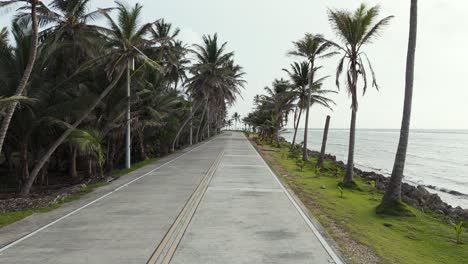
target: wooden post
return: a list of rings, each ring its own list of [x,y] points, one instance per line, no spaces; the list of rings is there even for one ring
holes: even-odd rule
[[[326,149],[327,140],[330,121],[330,116],[328,115],[326,119],[326,122],[324,130],[323,139],[322,143],[321,152],[319,158],[317,162],[317,166],[321,167],[323,166],[323,162]]]

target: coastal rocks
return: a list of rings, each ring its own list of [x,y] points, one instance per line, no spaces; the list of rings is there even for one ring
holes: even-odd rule
[[[456,221],[463,220],[468,220],[468,210],[460,207],[454,208],[441,200],[439,195],[431,193],[424,186],[414,186],[407,183],[402,183],[402,198],[403,202],[420,209],[424,211],[429,210],[446,216],[451,219]],[[363,171],[357,168],[354,169],[355,174],[360,176],[363,179],[367,181],[375,181],[377,190],[384,191],[389,182],[389,178],[375,172]],[[341,161],[336,161],[336,157],[328,154],[325,159],[332,161],[334,165],[345,170],[347,165]],[[310,151],[310,155],[319,155],[319,153],[314,151]],[[458,195],[460,194],[454,191],[453,195]],[[436,188],[432,186],[428,187],[432,189],[431,187]]]

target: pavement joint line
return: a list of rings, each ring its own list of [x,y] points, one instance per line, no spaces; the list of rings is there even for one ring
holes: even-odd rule
[[[250,143],[250,147],[254,149],[259,157],[260,157],[265,165],[269,170],[272,176],[273,176],[284,191],[284,192],[290,201],[297,210],[319,241],[336,264],[344,264],[340,257],[335,253],[331,247],[319,232],[315,226],[301,208],[296,201],[278,178],[277,176],[263,158],[255,147]]]
[[[205,193],[220,163],[225,151],[221,151],[216,159],[215,159],[207,172],[201,180],[197,187],[176,219],[147,262],[147,264],[164,263],[166,264],[170,262],[183,236]],[[186,214],[188,214],[186,218]]]
[[[274,193],[282,193],[284,192],[283,189],[277,188],[279,189],[272,189],[274,188],[269,189],[265,188],[238,188],[220,187],[208,187],[208,191],[232,191],[251,192],[255,192]]]
[[[212,139],[200,145],[166,162],[152,170],[138,177],[106,194],[105,194],[90,202],[76,209],[57,219],[50,223],[43,226],[4,246],[0,248],[0,254],[11,247],[12,247],[33,236],[42,231],[82,210],[99,201],[124,188],[156,171],[165,166],[175,161],[209,143],[214,140]]]
[[[237,164],[239,165],[233,164],[226,164],[228,165],[223,165],[220,167],[224,167],[222,168],[227,167],[255,167],[262,168],[265,166],[261,165],[257,165],[243,164]]]

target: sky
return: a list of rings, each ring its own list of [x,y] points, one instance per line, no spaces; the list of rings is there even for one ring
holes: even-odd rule
[[[199,43],[203,34],[212,34],[217,32],[220,40],[228,42],[228,49],[235,51],[235,60],[245,69],[247,83],[239,101],[230,110],[230,115],[236,111],[243,117],[252,110],[254,95],[263,93],[263,88],[270,85],[277,78],[288,78],[282,68],[288,68],[291,63],[300,59],[286,55],[292,48],[292,42],[302,38],[306,32],[315,34],[319,33],[332,40],[339,41],[328,23],[327,14],[328,8],[355,10],[362,1],[354,0],[345,1],[341,0],[217,0],[124,0],[129,6],[138,2],[144,6],[142,22],[148,22],[163,18],[181,29],[180,38],[187,43]],[[413,103],[412,128],[423,129],[468,129],[468,92],[466,78],[468,74],[468,53],[466,49],[468,42],[468,0],[424,0],[419,2],[419,23]],[[369,5],[381,4],[381,18],[390,15],[396,16],[382,33],[379,39],[364,48],[372,62],[381,91],[369,88],[365,96],[360,96],[357,123],[357,128],[400,128],[404,94],[406,55],[409,24],[409,0],[367,0],[363,2]],[[322,128],[327,114],[331,116],[331,128],[348,128],[350,120],[350,100],[344,86],[338,94],[331,96],[337,104],[333,112],[316,106],[311,109],[310,120],[311,127]],[[319,61],[323,68],[319,71],[318,76],[331,76],[324,84],[323,89],[338,90],[334,83],[334,76],[339,57]],[[95,0],[91,7],[105,7],[112,6],[113,1]],[[8,15],[2,14],[0,25],[5,26],[9,24]],[[287,126],[292,127],[292,122]]]

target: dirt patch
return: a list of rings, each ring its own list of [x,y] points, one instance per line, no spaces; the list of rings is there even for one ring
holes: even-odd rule
[[[289,174],[287,170],[283,168],[271,154],[271,152],[264,148],[258,148],[261,154],[266,161],[273,166],[273,168],[285,178],[286,182],[312,214],[320,220],[321,224],[325,226],[327,230],[337,243],[341,250],[350,258],[353,263],[365,263],[367,264],[382,263],[381,259],[379,258],[371,248],[353,239],[347,230],[341,226],[332,218],[322,210],[321,206],[318,203],[314,202],[313,195],[307,194],[300,185],[296,184],[294,175]]]

